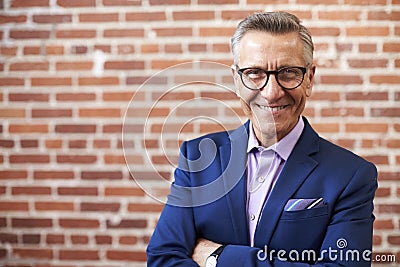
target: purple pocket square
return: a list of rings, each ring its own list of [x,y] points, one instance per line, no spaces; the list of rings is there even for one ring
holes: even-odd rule
[[[314,208],[321,207],[324,205],[324,199],[322,198],[314,198],[310,199],[289,199],[285,206],[284,211],[295,211],[299,210],[310,209]]]

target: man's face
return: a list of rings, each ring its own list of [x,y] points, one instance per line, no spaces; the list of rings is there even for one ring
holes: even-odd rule
[[[259,141],[263,144],[263,140],[270,140],[275,135],[274,124],[276,128],[276,137],[278,141],[288,134],[294,127],[297,123],[299,117],[305,108],[306,98],[310,96],[312,90],[315,67],[311,66],[307,70],[302,83],[299,87],[291,90],[284,90],[277,82],[274,75],[270,75],[267,85],[262,90],[250,90],[243,85],[239,75],[235,71],[234,76],[237,93],[239,94],[242,108],[253,124],[254,131]],[[303,45],[297,33],[274,35],[264,32],[252,31],[245,34],[240,42],[240,46],[238,50],[238,65],[239,69],[251,67],[260,68],[269,71],[273,71],[290,66],[305,67],[306,63],[304,59]]]

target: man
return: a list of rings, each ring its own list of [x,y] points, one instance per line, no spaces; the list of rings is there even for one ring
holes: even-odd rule
[[[373,199],[377,186],[375,166],[345,149],[335,146],[317,135],[302,114],[307,99],[311,94],[314,80],[313,45],[309,32],[294,15],[284,12],[256,13],[239,24],[232,39],[232,48],[234,59],[232,71],[242,108],[250,121],[234,131],[211,134],[182,144],[180,158],[169,200],[163,211],[148,247],[148,266],[164,267],[169,266],[244,266],[370,266],[372,257]]]

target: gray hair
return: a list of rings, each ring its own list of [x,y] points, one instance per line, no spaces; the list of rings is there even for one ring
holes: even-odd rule
[[[312,64],[314,47],[311,35],[308,29],[302,25],[299,19],[295,15],[285,12],[279,11],[281,12],[270,12],[256,13],[248,17],[239,23],[231,39],[231,48],[234,58],[234,64],[238,64],[239,57],[238,53],[240,42],[245,34],[250,31],[256,31],[265,32],[273,34],[283,34],[297,32],[304,45],[304,59],[306,64]]]

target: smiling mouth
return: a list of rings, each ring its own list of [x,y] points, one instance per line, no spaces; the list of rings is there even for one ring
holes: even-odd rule
[[[256,105],[260,108],[264,110],[270,111],[272,112],[276,112],[284,109],[289,106],[287,105],[278,106],[272,107],[268,106]]]

